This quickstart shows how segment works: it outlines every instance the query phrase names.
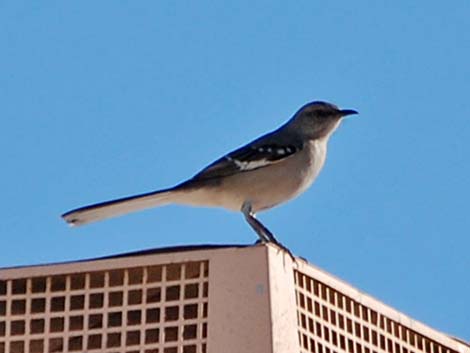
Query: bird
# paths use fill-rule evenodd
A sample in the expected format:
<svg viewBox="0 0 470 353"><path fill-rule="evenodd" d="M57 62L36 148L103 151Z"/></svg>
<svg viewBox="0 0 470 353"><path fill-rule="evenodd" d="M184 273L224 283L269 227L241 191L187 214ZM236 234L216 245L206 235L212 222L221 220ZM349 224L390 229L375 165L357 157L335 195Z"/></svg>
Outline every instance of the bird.
<svg viewBox="0 0 470 353"><path fill-rule="evenodd" d="M261 242L273 243L285 250L292 256L290 252L256 216L258 212L264 211L295 198L306 190L315 180L323 167L326 159L328 140L346 116L358 114L354 109L340 109L334 104L322 101L313 101L302 106L288 121L278 128L221 157L187 180L172 187L81 207L64 213L61 217L71 226L78 226L153 207L169 204L208 207L219 207L232 211L241 212L247 222L257 234Z"/></svg>

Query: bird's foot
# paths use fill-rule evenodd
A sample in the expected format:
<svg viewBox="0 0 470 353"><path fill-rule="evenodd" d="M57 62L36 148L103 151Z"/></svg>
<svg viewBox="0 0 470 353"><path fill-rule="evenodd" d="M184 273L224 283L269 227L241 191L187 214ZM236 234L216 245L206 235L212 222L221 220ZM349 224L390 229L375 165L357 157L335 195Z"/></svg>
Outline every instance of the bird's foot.
<svg viewBox="0 0 470 353"><path fill-rule="evenodd" d="M279 248L287 253L295 264L296 261L296 259L295 257L292 253L289 248L288 248L280 242L276 240L269 242L275 245Z"/></svg>
<svg viewBox="0 0 470 353"><path fill-rule="evenodd" d="M246 218L249 224L255 231L259 237L255 244L262 243L270 243L275 245L279 248L287 253L291 258L293 262L297 262L294 256L290 250L280 242L276 238L272 232L268 229L257 219L250 215Z"/></svg>

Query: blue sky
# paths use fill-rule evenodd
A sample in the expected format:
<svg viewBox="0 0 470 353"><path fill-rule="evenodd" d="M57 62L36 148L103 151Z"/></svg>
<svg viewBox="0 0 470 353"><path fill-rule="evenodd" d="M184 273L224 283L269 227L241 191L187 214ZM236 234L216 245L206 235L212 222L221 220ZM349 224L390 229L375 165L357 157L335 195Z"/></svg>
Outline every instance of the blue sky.
<svg viewBox="0 0 470 353"><path fill-rule="evenodd" d="M216 209L198 209L171 205L75 229L68 228L58 216L67 210L87 204L170 186L196 173L199 169L234 148L282 124L305 102L321 99L361 111L359 116L347 120L330 140L328 160L316 184L298 199L258 216L295 253L404 312L436 328L470 340L470 218L469 214L470 88L470 2L462 0L446 4L439 1L418 2L400 1L239 1L235 2L189 1L44 1L0 1L0 77L1 225L0 267L71 260L170 245L213 243L252 243L257 238L239 214Z"/></svg>

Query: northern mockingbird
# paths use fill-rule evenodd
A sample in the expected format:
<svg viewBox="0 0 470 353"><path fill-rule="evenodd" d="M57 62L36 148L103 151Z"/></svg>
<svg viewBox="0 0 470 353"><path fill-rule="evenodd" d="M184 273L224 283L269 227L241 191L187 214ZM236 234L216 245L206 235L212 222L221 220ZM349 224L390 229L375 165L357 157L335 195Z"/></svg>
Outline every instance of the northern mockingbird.
<svg viewBox="0 0 470 353"><path fill-rule="evenodd" d="M255 214L287 201L299 195L309 187L318 175L325 161L329 138L339 125L343 117L358 113L354 110L346 109L342 110L333 104L317 101L305 105L298 110L291 119L279 128L218 159L188 180L170 188L91 205L72 210L62 215L63 219L71 225L77 226L144 209L171 203L195 206L220 207L230 210L242 212L246 220L263 242L273 242L288 251L260 221L256 219Z"/></svg>

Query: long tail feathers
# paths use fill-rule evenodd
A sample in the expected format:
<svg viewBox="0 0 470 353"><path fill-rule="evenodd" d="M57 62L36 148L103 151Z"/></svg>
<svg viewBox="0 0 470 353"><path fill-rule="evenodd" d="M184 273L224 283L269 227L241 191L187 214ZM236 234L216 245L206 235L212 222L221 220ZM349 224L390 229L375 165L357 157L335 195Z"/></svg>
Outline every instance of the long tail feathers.
<svg viewBox="0 0 470 353"><path fill-rule="evenodd" d="M159 206L173 202L175 197L178 192L174 190L164 190L138 195L91 205L72 210L62 215L62 217L66 222L72 226L78 226L93 222L102 220L153 207Z"/></svg>

